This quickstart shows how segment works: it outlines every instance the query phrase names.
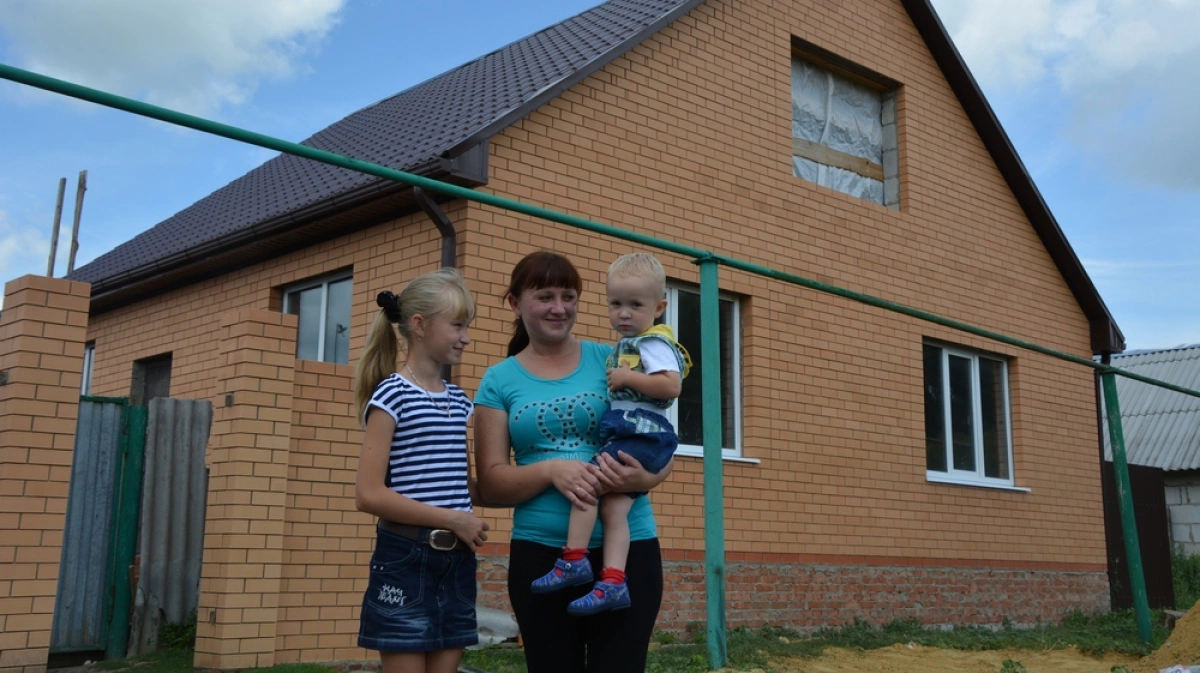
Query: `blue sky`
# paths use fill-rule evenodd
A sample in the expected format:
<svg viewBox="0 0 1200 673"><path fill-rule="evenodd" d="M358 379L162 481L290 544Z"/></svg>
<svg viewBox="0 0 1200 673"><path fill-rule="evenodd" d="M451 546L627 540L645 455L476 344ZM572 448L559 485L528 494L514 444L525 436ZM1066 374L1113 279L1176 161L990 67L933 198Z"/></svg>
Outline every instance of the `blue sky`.
<svg viewBox="0 0 1200 673"><path fill-rule="evenodd" d="M1192 119L1200 105L1200 80L1190 72L1200 57L1200 0L934 0L935 5L1063 230L1126 335L1130 350L1200 343L1200 135ZM446 0L420 3L379 0L113 0L85 4L72 0L6 0L0 4L0 62L188 112L296 142L361 108L599 3L595 0L508 0L500 11L494 1ZM0 282L29 273L45 274L58 180L68 178L55 275L64 275L78 171L88 170L77 268L273 157L272 152L0 81Z"/></svg>

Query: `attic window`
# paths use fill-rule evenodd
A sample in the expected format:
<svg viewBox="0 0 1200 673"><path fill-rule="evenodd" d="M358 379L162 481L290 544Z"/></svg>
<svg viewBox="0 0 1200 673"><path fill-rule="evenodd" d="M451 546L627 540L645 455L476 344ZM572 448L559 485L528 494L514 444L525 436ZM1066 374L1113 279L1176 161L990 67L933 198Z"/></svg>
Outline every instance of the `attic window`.
<svg viewBox="0 0 1200 673"><path fill-rule="evenodd" d="M896 92L898 84L884 77L847 64L841 59L812 45L796 41L792 62L792 146L794 176L893 209L899 209L898 170L898 138L896 124Z"/></svg>

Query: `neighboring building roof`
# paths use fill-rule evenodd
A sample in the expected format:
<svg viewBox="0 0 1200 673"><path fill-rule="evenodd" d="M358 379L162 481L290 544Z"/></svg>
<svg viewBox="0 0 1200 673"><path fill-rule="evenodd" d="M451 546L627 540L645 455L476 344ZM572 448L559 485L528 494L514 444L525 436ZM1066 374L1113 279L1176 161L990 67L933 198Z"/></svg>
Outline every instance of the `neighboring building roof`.
<svg viewBox="0 0 1200 673"><path fill-rule="evenodd" d="M1160 468L1168 471L1200 469L1200 399L1149 384L1118 376L1116 381L1127 460L1129 464ZM1145 351L1111 358L1113 366L1190 389L1200 391L1200 344L1167 350ZM1104 434L1106 460L1111 460L1111 449L1106 425Z"/></svg>
<svg viewBox="0 0 1200 673"><path fill-rule="evenodd" d="M472 185L486 183L486 140L620 56L700 4L703 0L610 0L605 3L352 114L306 140L303 144L421 175ZM394 217L405 208L415 209L404 185L283 154L72 273L68 278L92 283L93 311L107 310L166 288L197 280ZM1093 352L1112 353L1124 350L1123 337L928 0L901 0L1003 175L1090 322Z"/></svg>

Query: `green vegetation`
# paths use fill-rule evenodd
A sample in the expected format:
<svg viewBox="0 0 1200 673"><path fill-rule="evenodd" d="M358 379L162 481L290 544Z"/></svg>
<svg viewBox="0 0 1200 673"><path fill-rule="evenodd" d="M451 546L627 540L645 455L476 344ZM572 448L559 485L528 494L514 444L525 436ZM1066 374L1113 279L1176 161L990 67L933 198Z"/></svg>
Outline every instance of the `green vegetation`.
<svg viewBox="0 0 1200 673"><path fill-rule="evenodd" d="M163 649L170 650L193 649L195 644L196 632L197 614L194 609L182 623L163 623L159 630L159 646Z"/></svg>
<svg viewBox="0 0 1200 673"><path fill-rule="evenodd" d="M1172 549L1172 571L1176 606L1178 610L1187 611L1200 599L1200 555L1189 555L1184 553L1181 547L1177 546Z"/></svg>
<svg viewBox="0 0 1200 673"><path fill-rule="evenodd" d="M765 625L757 629L735 628L729 632L728 652L729 668L740 670L759 668L771 673L770 658L819 656L825 646L867 650L906 643L949 649L974 650L1047 650L1074 646L1082 651L1099 654L1114 651L1142 656L1155 650L1168 636L1161 611L1151 616L1155 631L1150 645L1138 643L1136 620L1132 610L1092 616L1073 611L1059 623L1038 625L1031 628L1017 628L1009 624L997 629L970 626L951 629L927 628L912 620L897 620L878 628L863 621L802 636L792 630ZM647 667L649 673L700 673L708 670L708 655L703 624L693 624L683 634L655 633ZM175 649L126 660L99 662L95 669L114 672L137 668L135 673L192 673L192 650ZM466 652L462 666L486 673L526 673L523 651L509 645ZM330 668L312 664L285 664L257 671L253 673L330 673ZM1024 669L1019 660L1006 661L1003 673L1021 673Z"/></svg>

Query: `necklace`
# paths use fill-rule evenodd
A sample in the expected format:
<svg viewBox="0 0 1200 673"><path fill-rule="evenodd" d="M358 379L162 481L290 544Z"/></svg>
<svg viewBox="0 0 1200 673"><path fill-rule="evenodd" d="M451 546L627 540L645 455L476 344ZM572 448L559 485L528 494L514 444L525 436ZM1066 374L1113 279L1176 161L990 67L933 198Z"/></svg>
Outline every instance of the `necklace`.
<svg viewBox="0 0 1200 673"><path fill-rule="evenodd" d="M410 366L406 363L405 367L412 378L414 383L424 391L435 409L440 409L446 412L447 417L451 417L451 406L448 388L446 391L446 397L444 406L439 405L429 390L418 378Z"/></svg>

